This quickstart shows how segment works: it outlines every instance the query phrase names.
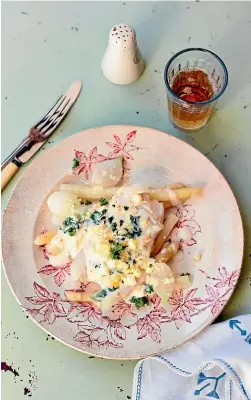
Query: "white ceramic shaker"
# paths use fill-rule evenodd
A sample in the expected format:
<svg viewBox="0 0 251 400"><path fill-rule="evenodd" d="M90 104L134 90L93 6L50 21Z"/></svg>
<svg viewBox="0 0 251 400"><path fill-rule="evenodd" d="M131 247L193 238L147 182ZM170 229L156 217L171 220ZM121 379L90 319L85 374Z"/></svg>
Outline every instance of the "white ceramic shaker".
<svg viewBox="0 0 251 400"><path fill-rule="evenodd" d="M104 75L108 80L115 84L122 85L130 84L136 81L142 74L145 67L144 62L137 45L135 29L125 24L118 24L113 27L110 32L108 45L103 58L101 67Z"/></svg>

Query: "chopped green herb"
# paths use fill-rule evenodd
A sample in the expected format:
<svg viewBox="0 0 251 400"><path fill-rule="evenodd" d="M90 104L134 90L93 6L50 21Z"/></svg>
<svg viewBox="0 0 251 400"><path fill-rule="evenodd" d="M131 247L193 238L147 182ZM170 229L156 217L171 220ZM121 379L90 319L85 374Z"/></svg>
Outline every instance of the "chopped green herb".
<svg viewBox="0 0 251 400"><path fill-rule="evenodd" d="M89 200L86 200L84 204L87 205L87 206L92 204L93 203Z"/></svg>
<svg viewBox="0 0 251 400"><path fill-rule="evenodd" d="M114 287L111 288L108 288L109 293L110 292L113 292L118 289Z"/></svg>
<svg viewBox="0 0 251 400"><path fill-rule="evenodd" d="M100 201L101 206L107 205L109 203L108 200L107 200L103 198L102 198L98 201Z"/></svg>
<svg viewBox="0 0 251 400"><path fill-rule="evenodd" d="M124 221L122 220L119 221L120 227L122 226Z"/></svg>
<svg viewBox="0 0 251 400"><path fill-rule="evenodd" d="M126 234L127 238L132 239L133 237L133 236L127 228L125 229L127 233Z"/></svg>
<svg viewBox="0 0 251 400"><path fill-rule="evenodd" d="M138 225L139 224L139 220L140 216L134 216L130 215L130 220L133 225Z"/></svg>
<svg viewBox="0 0 251 400"><path fill-rule="evenodd" d="M121 250L122 251L127 247L125 246L120 243L114 243L114 241L110 249L110 257L113 259L118 259L116 260L120 259L121 254Z"/></svg>
<svg viewBox="0 0 251 400"><path fill-rule="evenodd" d="M107 209L103 209L103 210L99 212L97 211L94 212L90 217L93 222L97 225L100 224L103 219L105 219L105 216L104 215L107 211Z"/></svg>
<svg viewBox="0 0 251 400"><path fill-rule="evenodd" d="M181 273L180 276L190 276L192 274L188 273Z"/></svg>
<svg viewBox="0 0 251 400"><path fill-rule="evenodd" d="M127 233L127 237L131 239L131 238L135 238L140 236L142 232L141 228L139 226L139 222L140 216L134 216L130 215L131 227L131 229L130 230L126 228Z"/></svg>
<svg viewBox="0 0 251 400"><path fill-rule="evenodd" d="M113 232L115 232L117 228L117 223L115 222L111 224L111 228Z"/></svg>
<svg viewBox="0 0 251 400"><path fill-rule="evenodd" d="M72 217L67 217L63 222L62 228L61 226L60 229L61 230L66 234L67 232L70 236L74 236L79 228L80 228L82 220L79 217L79 219Z"/></svg>
<svg viewBox="0 0 251 400"><path fill-rule="evenodd" d="M74 158L72 162L72 169L76 169L79 165L79 160L76 158Z"/></svg>
<svg viewBox="0 0 251 400"><path fill-rule="evenodd" d="M147 297L143 297L137 298L134 296L130 299L130 302L134 304L138 310L139 308L149 304L149 301Z"/></svg>
<svg viewBox="0 0 251 400"><path fill-rule="evenodd" d="M111 224L114 218L113 216L112 216L108 218L108 222Z"/></svg>
<svg viewBox="0 0 251 400"><path fill-rule="evenodd" d="M114 204L111 206L115 208L115 205Z"/></svg>
<svg viewBox="0 0 251 400"><path fill-rule="evenodd" d="M145 286L145 292L149 293L150 294L154 291L153 286L148 284Z"/></svg>
<svg viewBox="0 0 251 400"><path fill-rule="evenodd" d="M94 295L90 297L95 301L99 301L99 302L108 295L107 294L107 293L105 289L102 290Z"/></svg>
<svg viewBox="0 0 251 400"><path fill-rule="evenodd" d="M130 208L128 206L124 206L124 210L126 211Z"/></svg>
<svg viewBox="0 0 251 400"><path fill-rule="evenodd" d="M134 265L138 262L134 259L132 262Z"/></svg>
<svg viewBox="0 0 251 400"><path fill-rule="evenodd" d="M96 269L101 267L101 264L96 264L95 266L95 270Z"/></svg>

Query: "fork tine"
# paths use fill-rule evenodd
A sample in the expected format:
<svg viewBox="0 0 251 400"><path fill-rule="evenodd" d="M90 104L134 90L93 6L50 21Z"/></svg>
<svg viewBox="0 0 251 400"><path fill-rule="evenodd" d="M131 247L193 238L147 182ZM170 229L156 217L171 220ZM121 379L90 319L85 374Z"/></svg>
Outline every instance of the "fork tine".
<svg viewBox="0 0 251 400"><path fill-rule="evenodd" d="M55 113L57 112L57 111L60 107L66 98L66 96L61 96L57 102L54 105L40 121L36 123L37 124L33 127L36 129L41 129L41 127L40 125L42 124Z"/></svg>
<svg viewBox="0 0 251 400"><path fill-rule="evenodd" d="M34 128L37 129L37 128L48 116L56 107L60 106L60 104L61 104L63 100L62 98L66 96L61 95L55 103L47 113L34 125Z"/></svg>
<svg viewBox="0 0 251 400"><path fill-rule="evenodd" d="M60 113L60 115L56 116L56 118L55 119L50 121L50 125L44 130L44 128L43 127L42 132L45 137L49 136L52 131L58 126L67 114L71 107L73 106L74 102L70 101L65 107L64 112Z"/></svg>
<svg viewBox="0 0 251 400"><path fill-rule="evenodd" d="M65 113L67 113L75 102L81 90L82 84L80 81L74 81L65 94L58 99L58 100L42 119L39 120L33 128L38 131L43 135L45 140L49 136L49 132L52 133L53 131L62 120L65 116Z"/></svg>
<svg viewBox="0 0 251 400"><path fill-rule="evenodd" d="M55 110L53 114L52 114L48 117L46 119L43 124L43 125L38 128L42 133L45 133L48 128L49 125L59 117L63 114L62 113L67 105L70 101L71 99L66 97L59 107Z"/></svg>

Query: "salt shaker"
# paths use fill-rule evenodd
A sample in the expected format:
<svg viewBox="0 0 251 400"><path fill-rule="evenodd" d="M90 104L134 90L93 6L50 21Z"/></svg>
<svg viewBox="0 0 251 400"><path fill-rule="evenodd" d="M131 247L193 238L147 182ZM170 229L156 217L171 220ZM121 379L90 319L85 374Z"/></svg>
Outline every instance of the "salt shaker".
<svg viewBox="0 0 251 400"><path fill-rule="evenodd" d="M142 74L145 67L144 62L139 50L137 43L135 30L127 24L117 24L111 30L109 36L109 41L101 64L102 71L105 77L114 84L123 85L129 84L135 82Z"/></svg>

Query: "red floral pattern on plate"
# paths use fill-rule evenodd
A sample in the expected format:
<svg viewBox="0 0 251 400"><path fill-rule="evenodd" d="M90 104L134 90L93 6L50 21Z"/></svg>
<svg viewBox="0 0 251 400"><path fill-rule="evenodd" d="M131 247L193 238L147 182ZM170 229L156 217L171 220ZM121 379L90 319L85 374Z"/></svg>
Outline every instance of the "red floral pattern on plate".
<svg viewBox="0 0 251 400"><path fill-rule="evenodd" d="M135 308L133 305L129 304L124 301L119 301L118 303L112 306L109 316L111 320L116 320L120 319L123 323L125 326L129 327L133 325L137 322L137 313L135 312Z"/></svg>
<svg viewBox="0 0 251 400"><path fill-rule="evenodd" d="M86 321L93 325L99 324L102 320L102 315L101 310L97 307L95 303L88 302L84 302L80 304L78 303L73 303L70 308L67 316L67 320L72 323L83 324L81 323L86 323Z"/></svg>
<svg viewBox="0 0 251 400"><path fill-rule="evenodd" d="M187 322L191 323L191 317L200 313L200 309L198 309L198 306L205 304L204 300L198 297L194 297L194 296L198 289L194 288L185 293L184 294L184 290L173 290L172 295L169 299L169 303L173 306L171 313L173 320L183 320Z"/></svg>
<svg viewBox="0 0 251 400"><path fill-rule="evenodd" d="M226 267L222 266L218 268L218 273L216 277L209 276L203 269L198 270L205 275L207 279L212 280L216 282L213 286L206 285L206 290L208 297L204 300L208 305L200 311L204 311L210 307L213 315L217 315L220 311L226 304L228 300L228 295L234 288L237 282L238 277L241 269L237 269L230 273L227 271ZM218 289L224 289L225 289L223 293Z"/></svg>
<svg viewBox="0 0 251 400"><path fill-rule="evenodd" d="M100 163L104 161L114 159L119 157L123 157L123 179L125 183L129 177L129 171L131 170L130 161L134 160L131 154L132 151L143 150L143 148L136 146L132 144L136 137L137 131L135 130L128 133L123 141L115 134L113 136L115 142L106 142L107 146L112 149L107 156L97 153L97 147L93 147L90 151L88 155L81 151L75 150L75 158L79 161L79 165L75 168L73 170L76 175L82 174L84 180L87 184L89 181L90 175L92 171L92 166L95 164Z"/></svg>
<svg viewBox="0 0 251 400"><path fill-rule="evenodd" d="M54 276L54 280L57 285L60 286L61 286L63 282L64 282L67 275L70 276L71 274L71 264L69 263L65 264L67 265L62 266L58 266L46 265L41 268L38 272L38 273L46 275L50 275L55 274Z"/></svg>
<svg viewBox="0 0 251 400"><path fill-rule="evenodd" d="M92 165L95 164L102 162L108 159L107 158L107 157L103 155L97 153L97 148L95 145L90 151L88 155L86 153L76 150L75 151L75 158L79 161L79 165L74 169L74 173L78 175L81 173L83 174L83 177L85 181L89 181L89 174L91 173Z"/></svg>
<svg viewBox="0 0 251 400"><path fill-rule="evenodd" d="M134 160L130 152L138 150L143 149L143 148L130 144L135 140L137 131L135 130L127 134L127 135L123 141L116 135L115 134L113 135L115 142L106 142L107 146L113 150L108 154L108 158L113 159L122 156L123 156L125 160Z"/></svg>
<svg viewBox="0 0 251 400"><path fill-rule="evenodd" d="M158 343L161 343L161 324L174 322L177 329L179 329L181 323L192 323L192 318L209 309L214 316L218 314L225 305L228 299L227 295L233 290L230 282L226 290L223 294L216 286L206 286L207 298L195 297L198 288L193 288L187 291L174 289L168 303L172 307L169 313L161 304L160 297L155 294L151 296L151 303L145 316L140 318L138 316L138 312L134 306L123 301L119 302L112 307L109 316L104 316L97 304L89 302L80 303L72 303L62 299L60 295L54 292L51 295L47 289L34 282L33 288L36 296L30 297L26 297L27 301L38 307L32 308L25 307L26 311L40 322L45 322L51 324L58 318L64 318L70 323L75 325L78 329L75 340L84 344L90 349L101 348L122 348L124 344L120 341L125 341L127 337L127 331L135 327L138 333L137 340L148 338ZM90 282L84 289L88 290L87 286L96 285Z"/></svg>
<svg viewBox="0 0 251 400"><path fill-rule="evenodd" d="M164 308L160 307L160 308L150 311L145 317L139 319L136 325L137 327L138 334L138 338L137 339L139 340L148 336L153 340L158 343L162 342L161 341L161 327L160 325L164 323L172 322L172 318L171 317L167 315L166 311Z"/></svg>
<svg viewBox="0 0 251 400"><path fill-rule="evenodd" d="M80 305L72 305L67 318L70 323L77 323L79 331L74 339L87 345L87 346L92 348L99 347L114 347L116 348L123 347L120 341L126 339L126 327L121 323L121 318L124 312L120 313L117 320L112 320L106 316L102 316L101 310L93 303L86 302Z"/></svg>
<svg viewBox="0 0 251 400"><path fill-rule="evenodd" d="M64 306L64 301L61 299L60 294L53 292L52 296L47 289L35 282L34 281L33 288L36 296L30 297L25 297L29 302L34 305L39 306L38 308L25 308L28 313L34 317L35 317L39 314L43 316L44 322L51 324L59 317L64 317L68 314Z"/></svg>
<svg viewBox="0 0 251 400"><path fill-rule="evenodd" d="M189 240L186 241L182 240L180 242L180 247L181 251L186 246L190 247L196 244L197 242L195 238L196 234L201 233L201 227L195 219L195 212L192 206L190 205L183 205L177 209L177 213L176 214L179 219L179 220L176 225L176 228L179 229L185 227L189 228L191 232L192 236Z"/></svg>
<svg viewBox="0 0 251 400"><path fill-rule="evenodd" d="M87 344L87 346L93 348L98 347L107 348L109 347L120 348L124 346L119 342L126 339L126 330L135 324L137 320L137 314L132 312L131 305L121 301L112 307L111 314L110 312L111 317L106 316L102 316L101 311L96 304L88 302L81 304L72 304L70 308L67 320L72 323L77 323L79 331L75 338L79 342Z"/></svg>
<svg viewBox="0 0 251 400"><path fill-rule="evenodd" d="M65 265L59 266L54 266L50 264L44 265L38 272L38 273L46 275L54 275L54 280L56 284L60 287L63 283L65 281L66 277L71 275L71 263L66 263ZM42 249L44 257L48 262L49 259L48 254L44 245ZM43 234L47 231L43 230Z"/></svg>
<svg viewBox="0 0 251 400"><path fill-rule="evenodd" d="M218 274L216 277L212 277L206 274L205 271L204 271L200 269L199 271L206 275L207 278L212 280L216 282L214 285L214 287L219 288L229 287L234 288L234 287L236 284L239 274L240 269L237 269L230 273L227 270L224 266L222 266L218 268Z"/></svg>
<svg viewBox="0 0 251 400"><path fill-rule="evenodd" d="M220 292L217 288L208 286L206 286L206 291L208 295L208 297L203 301L206 303L210 303L206 307L201 310L201 311L205 311L207 308L211 308L211 312L213 315L217 315L227 303L227 297L226 299L227 294L232 291L232 288L230 288L222 294Z"/></svg>
<svg viewBox="0 0 251 400"><path fill-rule="evenodd" d="M104 318L102 326L83 325L79 325L79 331L75 337L76 341L83 343L90 349L103 348L107 348L111 347L115 348L119 348L123 347L123 345L114 340L114 332L108 322Z"/></svg>

